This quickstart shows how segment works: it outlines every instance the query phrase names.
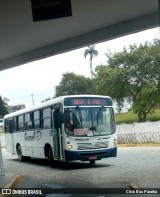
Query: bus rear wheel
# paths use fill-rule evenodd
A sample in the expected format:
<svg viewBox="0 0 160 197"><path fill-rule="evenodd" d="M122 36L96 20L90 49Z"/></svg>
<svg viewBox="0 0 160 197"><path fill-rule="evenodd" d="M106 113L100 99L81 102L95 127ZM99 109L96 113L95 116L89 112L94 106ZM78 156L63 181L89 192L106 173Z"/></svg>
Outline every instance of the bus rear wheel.
<svg viewBox="0 0 160 197"><path fill-rule="evenodd" d="M22 154L22 150L20 145L18 145L17 149L17 153L19 161L22 162L24 161L24 156Z"/></svg>

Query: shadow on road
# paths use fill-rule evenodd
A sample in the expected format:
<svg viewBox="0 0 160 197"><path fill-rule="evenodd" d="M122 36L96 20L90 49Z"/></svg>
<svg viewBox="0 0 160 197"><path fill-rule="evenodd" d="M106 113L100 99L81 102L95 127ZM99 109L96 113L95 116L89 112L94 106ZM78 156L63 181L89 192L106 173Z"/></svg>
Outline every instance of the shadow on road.
<svg viewBox="0 0 160 197"><path fill-rule="evenodd" d="M113 165L98 163L101 161L96 161L98 162L93 165L92 165L88 162L87 161L85 162L83 161L82 163L81 161L71 162L55 161L53 165L53 169L54 168L62 170L69 170L80 169L93 168L108 167L113 166ZM37 159L33 158L35 159L26 159L26 161L22 162L24 165L25 163L39 166L46 166L51 167L48 162L47 160L43 159ZM18 163L21 163L18 159L7 159L7 160Z"/></svg>

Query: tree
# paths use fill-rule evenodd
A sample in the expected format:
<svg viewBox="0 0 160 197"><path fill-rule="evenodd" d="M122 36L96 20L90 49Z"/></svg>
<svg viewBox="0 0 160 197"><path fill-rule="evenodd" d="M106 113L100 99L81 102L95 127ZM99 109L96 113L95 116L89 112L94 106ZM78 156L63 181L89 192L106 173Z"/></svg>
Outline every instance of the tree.
<svg viewBox="0 0 160 197"><path fill-rule="evenodd" d="M5 101L7 100L4 101L0 95L0 116L4 116L4 115L8 114L8 113Z"/></svg>
<svg viewBox="0 0 160 197"><path fill-rule="evenodd" d="M90 63L91 77L92 80L93 74L92 65L92 61L93 57L98 55L98 51L94 49L95 45L91 45L93 46L87 46L89 47L85 50L84 55L85 59L89 54L90 57L89 61Z"/></svg>
<svg viewBox="0 0 160 197"><path fill-rule="evenodd" d="M95 93L94 88L94 84L90 79L85 77L81 75L77 75L73 73L64 73L61 81L59 85L57 86L56 87L56 96L69 95L86 94L91 94Z"/></svg>
<svg viewBox="0 0 160 197"><path fill-rule="evenodd" d="M109 94L114 98L119 99L127 96L132 98L132 102L133 104L132 108L134 112L138 115L139 122L143 122L146 121L147 114L152 113L157 106L160 100L160 40L156 39L151 43L147 42L138 46L135 44L130 46L128 50L125 47L122 52L114 53L110 53L106 54L108 59L108 63L107 66L98 66L96 69L97 75L97 79L98 91L102 93Z"/></svg>

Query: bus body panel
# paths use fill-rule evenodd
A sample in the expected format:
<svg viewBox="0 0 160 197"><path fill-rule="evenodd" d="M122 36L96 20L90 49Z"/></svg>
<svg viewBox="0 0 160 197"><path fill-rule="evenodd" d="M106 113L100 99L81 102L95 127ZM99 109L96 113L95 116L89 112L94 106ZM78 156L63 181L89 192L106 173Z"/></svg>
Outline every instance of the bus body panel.
<svg viewBox="0 0 160 197"><path fill-rule="evenodd" d="M65 160L68 161L78 160L85 161L96 160L100 160L104 158L112 157L116 157L117 155L117 147L115 147L113 148L100 150L84 151L75 151L65 150Z"/></svg>
<svg viewBox="0 0 160 197"><path fill-rule="evenodd" d="M24 156L27 156L25 150L25 145L24 132L16 132L14 133L13 134L13 139L14 149L14 153L17 154L17 149L18 145L21 145L21 149Z"/></svg>
<svg viewBox="0 0 160 197"><path fill-rule="evenodd" d="M67 150L67 146L66 149L64 150L65 154L65 159L66 161L79 160L83 161L96 160L101 160L102 158L115 157L117 156L117 146L114 145L117 144L117 135L115 132L115 134L107 136L103 136L84 138L78 137L66 138L68 142L69 141L73 148L73 150Z"/></svg>

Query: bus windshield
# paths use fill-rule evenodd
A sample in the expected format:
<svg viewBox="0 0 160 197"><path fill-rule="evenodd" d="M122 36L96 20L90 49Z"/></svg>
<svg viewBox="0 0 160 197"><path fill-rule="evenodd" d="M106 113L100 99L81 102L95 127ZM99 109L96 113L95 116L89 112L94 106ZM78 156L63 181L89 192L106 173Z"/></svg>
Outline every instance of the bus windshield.
<svg viewBox="0 0 160 197"><path fill-rule="evenodd" d="M65 130L67 135L76 136L93 136L110 135L114 133L115 133L116 130L113 109L109 107L73 107L71 108L65 108L65 113L64 111L65 117Z"/></svg>

